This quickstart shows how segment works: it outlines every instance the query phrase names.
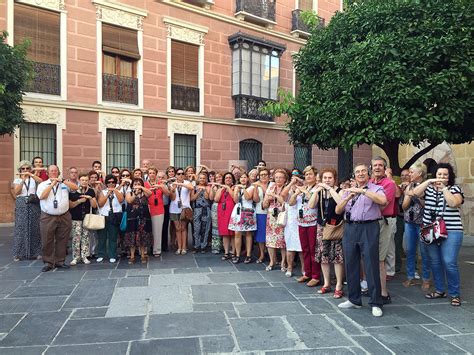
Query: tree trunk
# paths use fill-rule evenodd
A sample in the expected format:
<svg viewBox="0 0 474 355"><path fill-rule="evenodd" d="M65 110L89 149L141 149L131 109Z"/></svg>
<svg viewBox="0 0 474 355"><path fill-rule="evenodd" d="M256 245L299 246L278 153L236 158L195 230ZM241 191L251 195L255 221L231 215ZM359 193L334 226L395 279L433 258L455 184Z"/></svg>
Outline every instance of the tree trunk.
<svg viewBox="0 0 474 355"><path fill-rule="evenodd" d="M384 142L380 147L384 151L388 158L389 162L389 166L392 170L392 174L395 176L400 176L401 170L398 154L399 148L399 142L397 141L391 141L387 142Z"/></svg>

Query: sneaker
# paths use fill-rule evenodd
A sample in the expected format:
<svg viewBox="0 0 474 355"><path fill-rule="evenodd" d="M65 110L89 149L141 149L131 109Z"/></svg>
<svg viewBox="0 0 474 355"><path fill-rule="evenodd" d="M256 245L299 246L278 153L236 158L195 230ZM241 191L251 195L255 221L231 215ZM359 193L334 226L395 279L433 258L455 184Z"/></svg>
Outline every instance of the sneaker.
<svg viewBox="0 0 474 355"><path fill-rule="evenodd" d="M387 296L383 296L383 295L381 296L384 306L385 304L389 304L393 301L391 301L391 297L388 293Z"/></svg>
<svg viewBox="0 0 474 355"><path fill-rule="evenodd" d="M338 303L338 308L345 309L350 309L352 308L359 309L363 306L354 304L349 300L348 300L339 304Z"/></svg>
<svg viewBox="0 0 474 355"><path fill-rule="evenodd" d="M421 278L418 272L415 272L414 277L417 281L418 280Z"/></svg>
<svg viewBox="0 0 474 355"><path fill-rule="evenodd" d="M217 250L212 250L211 253L214 254L219 254L219 251Z"/></svg>
<svg viewBox="0 0 474 355"><path fill-rule="evenodd" d="M114 258L110 258L109 261L111 263L115 263L116 261L116 259Z"/></svg>
<svg viewBox="0 0 474 355"><path fill-rule="evenodd" d="M383 312L381 308L376 306L375 306L373 307L372 308L372 315L375 317L381 317L383 314Z"/></svg>
<svg viewBox="0 0 474 355"><path fill-rule="evenodd" d="M285 274L285 276L289 278L292 277L292 272L291 271L287 271Z"/></svg>
<svg viewBox="0 0 474 355"><path fill-rule="evenodd" d="M181 249L179 249L174 253L177 255L181 255Z"/></svg>
<svg viewBox="0 0 474 355"><path fill-rule="evenodd" d="M83 263L87 265L91 263L87 258L83 258Z"/></svg>
<svg viewBox="0 0 474 355"><path fill-rule="evenodd" d="M79 260L80 259L76 258L74 259L70 262L71 267L72 266L78 265L77 264Z"/></svg>
<svg viewBox="0 0 474 355"><path fill-rule="evenodd" d="M366 280L362 280L360 283L361 289L368 289L368 284Z"/></svg>
<svg viewBox="0 0 474 355"><path fill-rule="evenodd" d="M98 263L102 263L104 258L102 257L100 257L96 259L97 264Z"/></svg>

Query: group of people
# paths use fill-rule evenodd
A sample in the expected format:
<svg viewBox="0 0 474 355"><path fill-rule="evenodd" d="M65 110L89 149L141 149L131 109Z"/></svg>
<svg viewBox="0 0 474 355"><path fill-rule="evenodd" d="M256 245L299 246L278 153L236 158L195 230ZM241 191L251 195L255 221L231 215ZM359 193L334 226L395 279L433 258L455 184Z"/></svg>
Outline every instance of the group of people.
<svg viewBox="0 0 474 355"><path fill-rule="evenodd" d="M357 164L352 177L338 182L336 169L331 168L317 169L311 165L302 170L269 169L263 160L249 172L233 166L230 172L220 173L201 165L197 172L194 167L157 169L147 160L142 162L142 168L132 170L113 167L109 173L103 172L101 161L94 161L89 172L79 173L76 167L69 168L68 177L63 179L57 166L53 165L44 168L40 156L19 163L17 176L12 185L12 195L16 200L16 212L13 251L14 260L42 258L45 272L58 268L70 268L65 262L68 244L72 238L72 266L82 263L89 264L94 257L99 264L107 258L110 263L115 263L120 253L132 265L138 255L141 263L146 263L150 255L159 258L171 248L178 255L188 254L188 233L192 233L192 253L222 253L221 260L235 263L263 263L268 252L267 272L277 268L288 277L293 277L297 252L301 261L301 275L295 280L310 287L321 286L317 292L321 294L332 293L334 298L343 298L343 282L347 282L348 300L338 305L342 308L361 308L363 294L368 294L373 316L382 316L383 305L392 302L386 284L395 272L397 256L395 238L398 218L404 230L407 280L403 284L408 288L417 284L417 249L421 255L422 287L430 299L450 297L452 306L460 306L460 281L457 260L463 237L460 209L463 199L461 188L455 184L455 175L451 164L438 164L434 177L426 179L426 166L418 162L402 173L401 185L395 182L384 158L374 157L369 165ZM448 237L429 244L420 243L420 229L440 219L445 222ZM97 213L105 218L105 226L97 231L86 228L83 221L86 215ZM334 265L335 287L331 286L331 264ZM429 293L431 278L434 283L434 291ZM448 287L446 294L445 277Z"/></svg>

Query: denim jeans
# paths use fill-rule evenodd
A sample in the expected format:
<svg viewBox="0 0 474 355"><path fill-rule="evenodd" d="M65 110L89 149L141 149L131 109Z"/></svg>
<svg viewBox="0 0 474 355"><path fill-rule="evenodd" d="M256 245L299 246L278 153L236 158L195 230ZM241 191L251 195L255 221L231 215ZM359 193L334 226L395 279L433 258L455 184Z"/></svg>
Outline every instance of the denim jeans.
<svg viewBox="0 0 474 355"><path fill-rule="evenodd" d="M445 288L445 278L447 278L448 292L450 296L460 296L460 277L458 265L458 258L459 252L463 239L463 231L448 231L448 238L439 245L434 243L427 246L434 278L435 290L439 292L444 292Z"/></svg>
<svg viewBox="0 0 474 355"><path fill-rule="evenodd" d="M420 248L420 252L422 260L422 277L424 281L428 281L430 278L430 263L426 245L420 242L420 225L413 223L405 222L405 237L406 257L407 279L414 279L416 268L416 256L418 245Z"/></svg>

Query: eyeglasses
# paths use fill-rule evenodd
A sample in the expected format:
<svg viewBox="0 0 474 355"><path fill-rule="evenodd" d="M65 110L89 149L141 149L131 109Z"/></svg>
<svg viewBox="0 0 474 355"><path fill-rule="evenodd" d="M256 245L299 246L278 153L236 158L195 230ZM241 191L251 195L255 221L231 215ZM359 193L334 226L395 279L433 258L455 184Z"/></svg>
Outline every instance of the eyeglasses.
<svg viewBox="0 0 474 355"><path fill-rule="evenodd" d="M266 176L268 176L268 174L266 173L261 173L260 175L261 177Z"/></svg>
<svg viewBox="0 0 474 355"><path fill-rule="evenodd" d="M107 184L115 184L115 181L111 180L112 181L107 181Z"/></svg>
<svg viewBox="0 0 474 355"><path fill-rule="evenodd" d="M130 174L123 174L120 176L125 177L130 177Z"/></svg>
<svg viewBox="0 0 474 355"><path fill-rule="evenodd" d="M182 172L180 173L176 173L176 175L184 175L184 173Z"/></svg>
<svg viewBox="0 0 474 355"><path fill-rule="evenodd" d="M119 174L119 171L112 171L112 174Z"/></svg>
<svg viewBox="0 0 474 355"><path fill-rule="evenodd" d="M30 168L28 167L21 167L22 172L24 170L30 170Z"/></svg>

